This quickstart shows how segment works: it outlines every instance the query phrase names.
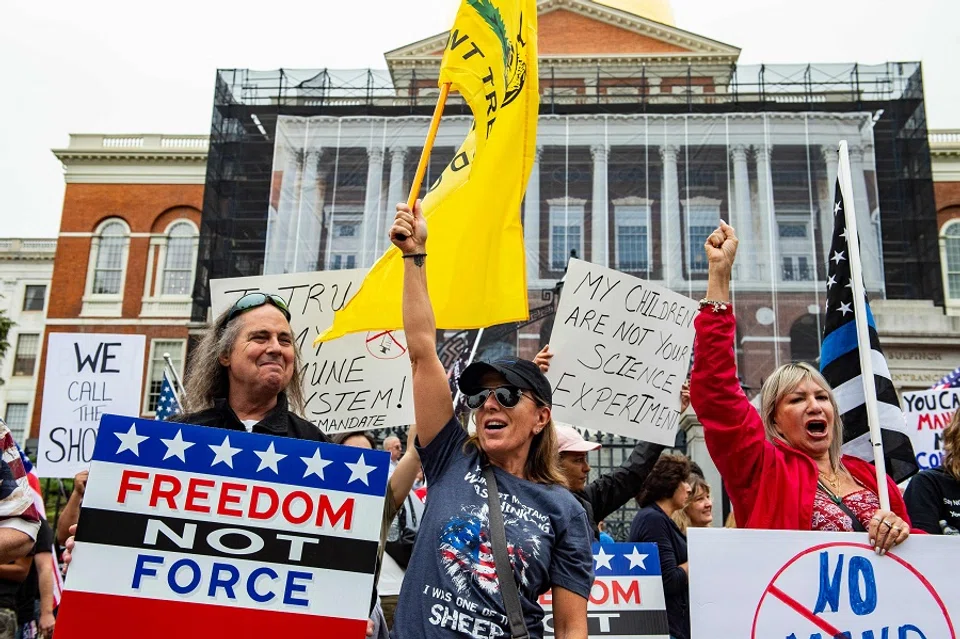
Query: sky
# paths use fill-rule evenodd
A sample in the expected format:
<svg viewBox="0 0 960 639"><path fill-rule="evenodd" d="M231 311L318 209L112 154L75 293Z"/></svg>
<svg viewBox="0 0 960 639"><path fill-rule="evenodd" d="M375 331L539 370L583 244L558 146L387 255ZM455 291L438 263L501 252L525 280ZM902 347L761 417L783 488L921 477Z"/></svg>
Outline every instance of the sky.
<svg viewBox="0 0 960 639"><path fill-rule="evenodd" d="M208 134L216 68L386 68L382 53L449 29L458 5L457 0L292 0L211 2L202 0L167 0L163 4L113 0L51 1L9 0L0 4L0 194L0 237L55 237L58 231L64 187L62 166L49 149L66 147L69 133L135 133ZM793 63L923 61L928 127L960 129L960 85L954 68L960 63L959 1L949 0L672 0L677 27L742 48L741 63Z"/></svg>

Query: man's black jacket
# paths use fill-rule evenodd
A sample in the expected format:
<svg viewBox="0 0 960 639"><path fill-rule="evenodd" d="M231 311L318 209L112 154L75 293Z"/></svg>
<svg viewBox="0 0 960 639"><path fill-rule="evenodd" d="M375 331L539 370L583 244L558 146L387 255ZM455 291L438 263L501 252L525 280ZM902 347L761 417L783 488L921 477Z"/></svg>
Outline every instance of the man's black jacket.
<svg viewBox="0 0 960 639"><path fill-rule="evenodd" d="M600 539L597 524L625 504L639 493L643 483L666 446L641 441L634 449L628 459L618 468L586 485L582 491L572 491L585 510L596 539Z"/></svg>
<svg viewBox="0 0 960 639"><path fill-rule="evenodd" d="M279 393L277 400L277 404L261 421L254 425L252 432L264 434L316 441L329 442L329 438L318 427L288 410L288 403L285 393ZM178 415L170 421L241 431L247 430L228 403L226 399L216 399L213 407L195 413Z"/></svg>

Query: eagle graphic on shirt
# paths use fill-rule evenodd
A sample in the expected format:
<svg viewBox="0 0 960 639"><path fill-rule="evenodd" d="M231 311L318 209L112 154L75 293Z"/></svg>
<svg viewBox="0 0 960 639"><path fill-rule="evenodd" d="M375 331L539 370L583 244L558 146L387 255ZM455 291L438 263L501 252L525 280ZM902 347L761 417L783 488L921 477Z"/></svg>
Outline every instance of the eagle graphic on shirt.
<svg viewBox="0 0 960 639"><path fill-rule="evenodd" d="M441 531L439 549L442 565L459 594L468 590L471 581L486 593L492 595L499 591L491 538L489 534L488 506L463 506L460 513L451 518ZM518 575L520 585L529 586L528 570L533 559L539 558L541 542L536 528L529 522L514 518L508 518L505 513L505 527L508 531L507 551L512 567ZM510 537L523 539L518 543L511 541Z"/></svg>

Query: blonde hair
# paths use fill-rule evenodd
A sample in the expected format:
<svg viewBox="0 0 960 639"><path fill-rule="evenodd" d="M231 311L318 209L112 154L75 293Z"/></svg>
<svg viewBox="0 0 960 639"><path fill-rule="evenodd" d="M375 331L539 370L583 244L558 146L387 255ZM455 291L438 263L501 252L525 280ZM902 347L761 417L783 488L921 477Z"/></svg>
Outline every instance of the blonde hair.
<svg viewBox="0 0 960 639"><path fill-rule="evenodd" d="M183 414L198 412L213 407L215 399L228 397L229 381L227 370L220 362L220 356L229 356L241 332L243 314L236 316L233 321L228 321L229 309L215 319L212 327L206 332L193 351L184 379ZM294 340L293 375L285 391L288 402L288 410L303 416L305 409L301 371L302 363L299 348Z"/></svg>
<svg viewBox="0 0 960 639"><path fill-rule="evenodd" d="M956 411L949 424L943 432L943 445L945 453L943 463L944 470L958 480L960 480L960 411Z"/></svg>
<svg viewBox="0 0 960 639"><path fill-rule="evenodd" d="M671 514L671 518L678 527L681 533L686 535L687 531L691 524L691 520L686 511L694 502L704 495L709 496L711 492L709 484L702 478L698 475L692 473L688 480L691 486L691 491L683 508L675 511Z"/></svg>
<svg viewBox="0 0 960 639"><path fill-rule="evenodd" d="M761 415L767 439L772 442L779 442L792 446L779 431L774 421L774 415L779 404L784 397L795 390L799 384L807 380L812 381L827 392L833 411L833 423L827 426L833 429L833 436L829 450L830 464L836 471L839 467L843 437L843 428L839 410L831 387L819 371L805 362L785 364L775 370L764 382L761 391Z"/></svg>
<svg viewBox="0 0 960 639"><path fill-rule="evenodd" d="M524 467L525 479L535 483L568 487L567 480L560 470L559 457L556 453L557 445L556 433L552 417L543 429L533 437ZM481 445L478 435L474 432L463 445L465 451L471 446L478 451L482 464L487 463L488 458Z"/></svg>

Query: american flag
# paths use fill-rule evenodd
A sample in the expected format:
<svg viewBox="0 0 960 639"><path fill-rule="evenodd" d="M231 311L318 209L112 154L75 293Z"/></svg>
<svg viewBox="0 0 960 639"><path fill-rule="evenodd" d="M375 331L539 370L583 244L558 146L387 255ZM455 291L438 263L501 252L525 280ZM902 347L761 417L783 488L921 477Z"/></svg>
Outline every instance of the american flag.
<svg viewBox="0 0 960 639"><path fill-rule="evenodd" d="M960 387L960 367L959 367L950 373L942 378L935 384L931 388L930 390L955 388Z"/></svg>
<svg viewBox="0 0 960 639"><path fill-rule="evenodd" d="M827 304L820 363L821 372L833 388L844 426L844 452L873 462L873 449L871 444L861 372L858 342L844 208L844 198L838 177L836 189L834 212L834 233L828 261ZM917 472L918 468L899 401L879 340L874 318L867 302L866 312L878 408L887 473L898 483Z"/></svg>
<svg viewBox="0 0 960 639"><path fill-rule="evenodd" d="M181 412L180 403L169 375L168 371L164 370L163 379L156 409L156 420L165 421Z"/></svg>
<svg viewBox="0 0 960 639"><path fill-rule="evenodd" d="M28 457L21 448L17 444L17 450L19 454L29 483L34 493L34 503L41 517L46 520L46 507L41 488L40 480L32 463ZM53 574L54 578L53 589L53 607L56 608L59 604L63 587L63 583L62 576L57 558L57 551L55 543L51 548L51 559L53 566Z"/></svg>

